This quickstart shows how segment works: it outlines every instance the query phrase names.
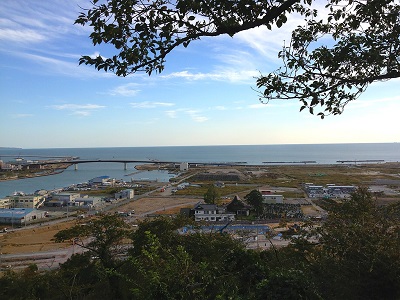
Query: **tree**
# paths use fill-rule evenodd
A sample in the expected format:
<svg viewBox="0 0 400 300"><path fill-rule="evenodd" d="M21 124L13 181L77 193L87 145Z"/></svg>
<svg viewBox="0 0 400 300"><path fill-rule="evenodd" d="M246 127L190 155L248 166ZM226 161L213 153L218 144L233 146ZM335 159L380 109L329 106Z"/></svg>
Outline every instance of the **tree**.
<svg viewBox="0 0 400 300"><path fill-rule="evenodd" d="M267 265L260 259L259 252L246 250L244 244L228 235L217 233L202 233L193 226L193 231L189 234L180 234L176 229L182 227L184 219L178 218L164 218L146 221L140 224L138 229L133 235L133 242L135 246L130 253L129 264L124 266L127 276L134 279L133 292L134 299L252 299L253 287L265 277Z"/></svg>
<svg viewBox="0 0 400 300"><path fill-rule="evenodd" d="M144 71L149 74L163 71L167 55L182 44L185 48L193 41L207 36L211 37L227 34L233 37L236 33L261 26L271 29L273 24L280 28L292 13L301 13L305 18L306 24L293 31L291 42L277 55L283 59L283 67L269 74L260 76L257 80L257 87L262 89L260 101L267 104L270 100L288 100L295 99L301 102L300 112L306 107L311 114L320 106L318 115L322 118L330 114L336 115L342 113L346 104L356 99L372 82L400 77L400 4L393 0L370 0L354 1L326 0L326 5L330 15L325 19L318 19L316 10L311 9L312 0L282 0L258 1L244 0L198 1L186 0L172 1L166 0L146 1L124 0L108 0L100 5L98 0L94 0L92 8L86 9L80 14L75 23L92 27L90 38L94 45L104 43L112 45L118 53L109 58L82 56L79 63L94 66L97 70L111 71L121 77L139 71Z"/></svg>
<svg viewBox="0 0 400 300"><path fill-rule="evenodd" d="M297 263L303 262L304 271L308 273L324 299L398 299L400 295L400 241L399 237L400 231L400 202L385 206L378 206L375 202L366 188L361 188L352 195L351 199L341 204L334 204L330 207L327 220L320 226L308 231L305 240L298 240L294 248L296 253L303 253L303 260L298 255L296 259ZM309 242L312 235L314 242Z"/></svg>
<svg viewBox="0 0 400 300"><path fill-rule="evenodd" d="M210 204L215 204L216 200L220 199L220 194L218 190L214 185L210 185L207 191L204 195L203 200L204 198L205 203Z"/></svg>
<svg viewBox="0 0 400 300"><path fill-rule="evenodd" d="M120 286L123 282L120 277L119 270L125 261L118 256L126 253L128 244L122 242L128 240L132 231L124 221L117 215L105 215L86 223L82 224L78 224L68 229L62 230L55 235L56 242L62 242L70 239L74 244L88 250L85 254L89 257L93 257L99 261L100 265L96 270L104 275L102 276L107 279L112 297L119 299L123 299L121 292ZM82 266L82 268L87 268L89 265ZM91 262L86 260L88 264Z"/></svg>
<svg viewBox="0 0 400 300"><path fill-rule="evenodd" d="M263 212L264 210L263 198L261 193L257 190L253 190L248 194L244 197L244 198L248 204L252 206L256 212L259 217Z"/></svg>
<svg viewBox="0 0 400 300"><path fill-rule="evenodd" d="M153 71L160 72L164 69L165 58L168 54L180 45L186 47L193 41L203 37L227 34L231 36L241 31L264 25L270 27L275 22L279 27L288 20L286 14L295 11L300 11L302 8L298 0L273 1L234 1L230 0L214 1L209 0L205 1L182 0L174 1L166 0L146 1L124 0L108 0L103 4L98 4L99 0L94 0L92 9L87 9L79 15L75 23L94 27L90 37L94 45L105 43L113 45L119 53L110 58L82 56L80 60L80 64L94 65L96 69L115 72L118 76L124 76L139 71L144 71L150 75ZM303 0L303 1L311 4L311 0Z"/></svg>
<svg viewBox="0 0 400 300"><path fill-rule="evenodd" d="M318 115L322 118L330 114L336 115L341 114L348 103L358 98L372 82L400 78L400 5L398 1L387 0L351 1L329 0L326 6L330 11L327 20L309 19L305 26L299 26L292 34L292 40L289 46L285 46L279 54L283 61L283 66L276 71L266 76L260 76L257 80L257 86L265 88L261 98L267 102L274 99L298 99L302 104L300 111L307 108L312 115L315 109L320 106Z"/></svg>

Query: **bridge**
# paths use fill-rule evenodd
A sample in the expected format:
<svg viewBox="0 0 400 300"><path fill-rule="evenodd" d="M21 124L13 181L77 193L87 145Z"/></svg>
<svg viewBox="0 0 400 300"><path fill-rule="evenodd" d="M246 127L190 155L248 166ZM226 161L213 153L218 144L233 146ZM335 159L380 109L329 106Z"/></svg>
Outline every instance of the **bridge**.
<svg viewBox="0 0 400 300"><path fill-rule="evenodd" d="M34 162L25 165L29 168L29 166L38 166L54 164L65 164L74 165L75 170L79 169L78 168L78 164L89 163L124 163L124 170L127 170L127 163L141 163L164 164L172 164L177 165L183 162L170 161L148 160L137 160L115 159L72 159L70 160L62 160ZM210 165L221 166L247 166L246 162L188 162L188 166Z"/></svg>

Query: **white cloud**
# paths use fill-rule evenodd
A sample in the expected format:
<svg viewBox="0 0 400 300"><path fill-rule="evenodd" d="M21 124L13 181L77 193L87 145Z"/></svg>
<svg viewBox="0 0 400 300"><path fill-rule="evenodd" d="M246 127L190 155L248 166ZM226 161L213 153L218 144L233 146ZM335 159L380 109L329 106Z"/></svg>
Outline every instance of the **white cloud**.
<svg viewBox="0 0 400 300"><path fill-rule="evenodd" d="M73 110L84 109L90 110L104 108L106 107L102 105L90 104L78 105L80 104L64 104L60 105L53 105L52 107L57 110Z"/></svg>
<svg viewBox="0 0 400 300"><path fill-rule="evenodd" d="M162 78L167 79L182 78L188 80L194 81L203 80L209 80L229 82L235 82L233 83L254 81L254 77L258 76L260 74L255 70L236 70L232 68L228 68L220 67L219 69L209 73L192 73L188 71L184 71L176 72L165 75L159 76Z"/></svg>
<svg viewBox="0 0 400 300"><path fill-rule="evenodd" d="M188 115L193 121L198 122L204 122L208 120L208 118L202 115L201 116L201 111L192 109L182 108L181 109L165 111L166 115L171 118L176 118L178 117L178 113L182 113Z"/></svg>
<svg viewBox="0 0 400 300"><path fill-rule="evenodd" d="M200 112L196 110L186 110L185 112L191 117L193 121L198 122L204 122L208 120L208 118L204 116L199 115Z"/></svg>
<svg viewBox="0 0 400 300"><path fill-rule="evenodd" d="M83 116L87 116L91 115L91 112L90 111L80 110L76 110L78 111L73 111L72 115L73 114L74 115Z"/></svg>
<svg viewBox="0 0 400 300"><path fill-rule="evenodd" d="M248 106L250 109L259 109L267 107L268 104L258 103L256 104L252 104Z"/></svg>
<svg viewBox="0 0 400 300"><path fill-rule="evenodd" d="M176 105L174 103L162 102L155 102L145 101L143 102L133 102L129 104L134 108L151 108L164 107L168 107Z"/></svg>
<svg viewBox="0 0 400 300"><path fill-rule="evenodd" d="M32 117L35 115L31 114L13 114L12 117L15 118L23 118Z"/></svg>
<svg viewBox="0 0 400 300"><path fill-rule="evenodd" d="M74 104L63 104L59 105L53 105L49 107L53 109L63 111L61 110L70 111L72 115L86 116L90 116L93 111L105 108L106 106L94 104L86 104L82 105Z"/></svg>
<svg viewBox="0 0 400 300"><path fill-rule="evenodd" d="M137 87L137 84L132 83L128 83L130 84L121 85L110 91L110 94L114 96L118 95L120 96L131 97L136 95L141 90L134 88Z"/></svg>
<svg viewBox="0 0 400 300"><path fill-rule="evenodd" d="M9 41L22 43L41 42L47 39L46 38L45 36L33 30L27 29L7 29L2 28L4 29L0 29L0 40L5 41Z"/></svg>
<svg viewBox="0 0 400 300"><path fill-rule="evenodd" d="M192 119L196 122L204 122L208 120L208 118L203 116L192 116Z"/></svg>
<svg viewBox="0 0 400 300"><path fill-rule="evenodd" d="M35 63L43 66L43 68L34 68L38 73L40 72L47 75L50 73L58 74L73 77L87 79L87 77L99 77L103 78L114 77L115 75L111 73L100 72L91 67L79 66L78 63L78 59L74 59L71 61L65 61L57 58L53 58L46 56L21 52L13 52L12 55L15 55L31 61ZM65 58L68 55L63 54ZM71 58L76 56L70 55Z"/></svg>
<svg viewBox="0 0 400 300"><path fill-rule="evenodd" d="M0 40L21 44L29 44L47 41L47 44L50 40L64 36L65 34L76 30L77 26L73 25L75 19L78 14L79 7L73 1L62 1L54 0L50 2L30 0L22 0L18 1L1 1L0 22L2 28L0 31Z"/></svg>
<svg viewBox="0 0 400 300"><path fill-rule="evenodd" d="M293 13L287 14L287 22L283 24L281 28L277 28L276 25L272 25L272 30L269 30L266 26L262 26L238 33L233 37L244 44L257 51L257 53L270 61L281 61L277 56L278 53L282 48L284 44L289 45L291 40L292 31L299 26L305 24L305 20L304 17L297 13ZM317 10L320 18L326 19L328 11L324 6L325 4L314 0L312 7Z"/></svg>
<svg viewBox="0 0 400 300"><path fill-rule="evenodd" d="M168 110L170 111L165 111L166 115L170 118L176 118L177 116L177 111L173 110Z"/></svg>

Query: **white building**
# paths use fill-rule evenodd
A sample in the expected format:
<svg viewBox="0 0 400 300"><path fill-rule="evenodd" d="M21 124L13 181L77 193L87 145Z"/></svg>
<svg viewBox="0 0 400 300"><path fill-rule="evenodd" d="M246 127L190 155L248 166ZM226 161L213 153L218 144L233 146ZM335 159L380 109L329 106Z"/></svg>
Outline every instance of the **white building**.
<svg viewBox="0 0 400 300"><path fill-rule="evenodd" d="M180 164L180 171L187 171L189 168L189 164L187 162L183 162L181 163Z"/></svg>
<svg viewBox="0 0 400 300"><path fill-rule="evenodd" d="M76 199L80 198L80 194L78 193L59 193L53 195L53 200L58 201L63 207L64 205L73 206L74 204Z"/></svg>
<svg viewBox="0 0 400 300"><path fill-rule="evenodd" d="M104 176L100 176L89 180L89 184L94 185L112 185L115 181L115 179L110 179L110 177L105 175Z"/></svg>
<svg viewBox="0 0 400 300"><path fill-rule="evenodd" d="M134 190L132 189L125 189L127 190L123 190L117 193L115 193L115 199L120 199L124 198L129 199L133 199L134 197Z"/></svg>
<svg viewBox="0 0 400 300"><path fill-rule="evenodd" d="M209 221L213 222L220 221L231 221L235 220L235 214L233 213L226 213L225 209L217 206L218 205L212 204L199 204L195 206L194 211L195 221Z"/></svg>
<svg viewBox="0 0 400 300"><path fill-rule="evenodd" d="M44 204L45 198L44 196L38 195L31 195L17 194L15 195L6 197L8 198L10 203L10 207L15 208L28 208L33 209L38 208Z"/></svg>
<svg viewBox="0 0 400 300"><path fill-rule="evenodd" d="M266 195L262 195L264 205L265 204L270 204L283 203L283 196L281 195L265 194Z"/></svg>
<svg viewBox="0 0 400 300"><path fill-rule="evenodd" d="M81 197L76 199L75 200L75 206L88 207L94 207L100 203L100 199L99 198L91 197Z"/></svg>
<svg viewBox="0 0 400 300"><path fill-rule="evenodd" d="M10 208L10 199L8 198L2 198L4 199L0 199L0 209L1 209L8 208L6 209Z"/></svg>
<svg viewBox="0 0 400 300"><path fill-rule="evenodd" d="M9 209L0 209L0 223L5 224L9 224L13 226L20 226L22 225L38 219L41 219L46 217L46 213L47 212L34 209L16 208L13 208Z"/></svg>

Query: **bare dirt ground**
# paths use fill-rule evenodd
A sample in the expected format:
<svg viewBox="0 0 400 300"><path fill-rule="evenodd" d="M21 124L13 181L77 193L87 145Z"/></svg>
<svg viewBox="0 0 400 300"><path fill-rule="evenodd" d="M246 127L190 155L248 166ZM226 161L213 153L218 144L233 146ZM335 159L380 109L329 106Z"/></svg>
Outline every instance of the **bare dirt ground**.
<svg viewBox="0 0 400 300"><path fill-rule="evenodd" d="M29 227L7 232L0 235L0 249L1 254L29 253L61 249L65 247L68 243L55 243L52 239L57 232L73 225L76 221L69 221L61 223L50 225L45 224L39 227L30 228Z"/></svg>
<svg viewBox="0 0 400 300"><path fill-rule="evenodd" d="M9 232L0 234L0 254L30 253L55 250L62 249L71 245L68 243L56 243L52 240L54 236L58 231L71 227L77 222L74 218L73 220L61 222L56 224L48 224L44 223L40 226L21 228L9 231ZM179 212L180 208L185 207L192 206L200 200L195 198L171 197L150 197L140 199L115 209L115 211L128 211L135 210L135 214L132 218L139 220L150 214L171 214Z"/></svg>
<svg viewBox="0 0 400 300"><path fill-rule="evenodd" d="M202 200L198 198L184 197L147 197L136 201L134 201L118 208L118 210L126 211L135 210L135 216L138 218L144 217L149 214L164 214L169 213L170 209L179 208L178 209L185 207L193 207L193 205Z"/></svg>

